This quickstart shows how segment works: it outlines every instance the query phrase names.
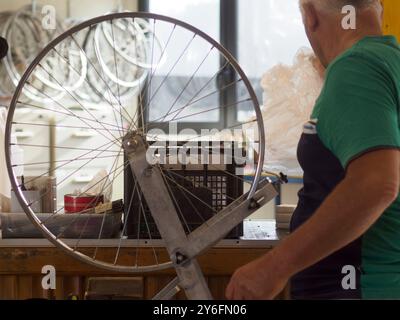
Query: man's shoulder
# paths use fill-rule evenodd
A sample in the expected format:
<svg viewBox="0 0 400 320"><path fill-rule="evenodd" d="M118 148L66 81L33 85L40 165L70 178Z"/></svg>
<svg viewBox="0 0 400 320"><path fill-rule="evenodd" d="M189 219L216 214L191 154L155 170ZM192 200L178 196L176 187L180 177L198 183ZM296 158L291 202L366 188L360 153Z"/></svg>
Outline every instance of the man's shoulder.
<svg viewBox="0 0 400 320"><path fill-rule="evenodd" d="M381 68L385 65L385 61L381 59L377 56L371 52L365 51L353 50L347 52L332 62L329 66L327 70L327 77L331 76L330 75L344 72L345 73L356 71L366 72L370 69Z"/></svg>
<svg viewBox="0 0 400 320"><path fill-rule="evenodd" d="M400 80L400 47L394 42L389 42L386 37L382 37L382 41L361 41L338 57L330 64L327 71L327 75L339 73L357 71L361 76L363 73L376 72L380 73L384 72L388 73Z"/></svg>
<svg viewBox="0 0 400 320"><path fill-rule="evenodd" d="M398 59L384 56L378 54L380 50L391 50L390 48L376 49L375 45L358 45L353 47L334 60L329 66L326 73L325 82L323 89L314 109L314 114L318 114L321 108L335 110L339 113L338 100L342 105L344 100L356 103L360 96L360 92L363 92L362 97L369 101L375 101L378 94L381 98L385 97L389 100L398 103L399 99L400 85L400 50L398 50Z"/></svg>

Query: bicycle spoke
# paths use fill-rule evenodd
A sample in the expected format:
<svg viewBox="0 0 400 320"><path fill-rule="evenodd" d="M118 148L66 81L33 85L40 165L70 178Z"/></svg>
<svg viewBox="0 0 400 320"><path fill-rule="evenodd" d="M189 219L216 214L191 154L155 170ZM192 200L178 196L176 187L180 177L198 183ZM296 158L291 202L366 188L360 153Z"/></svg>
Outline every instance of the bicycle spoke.
<svg viewBox="0 0 400 320"><path fill-rule="evenodd" d="M139 194L139 204L141 208L143 215L143 216L150 240L151 241L153 240L152 237L150 228L147 220L146 213L144 209L143 202L142 194ZM159 265L158 258L154 247L152 247L153 254L155 258L156 265Z"/></svg>
<svg viewBox="0 0 400 320"><path fill-rule="evenodd" d="M95 131L102 130L107 130L121 132L117 129L110 129L98 128L94 128L78 126L61 125L57 124L58 125L48 124L33 123L19 122L14 122L13 120L12 124L15 125L34 126L46 127L53 128L63 128L72 129L91 130Z"/></svg>
<svg viewBox="0 0 400 320"><path fill-rule="evenodd" d="M70 223L64 228L62 232L57 235L56 238L57 239L61 238L68 229L76 222L78 218L83 213L78 213ZM126 168L129 164L130 163L126 162L111 172L109 173L112 174L118 170L123 169L117 174L117 178ZM91 189L102 182L102 181L107 179L109 177L108 176L103 178L90 188L89 188L77 195L78 197L85 194ZM43 225L49 220L55 217L56 213L44 221L42 223ZM86 205L86 206L83 210L89 209L90 203ZM112 186L112 182L109 182L106 187L107 189L111 184ZM64 209L64 207L61 208L60 211ZM94 203L94 202L95 201L91 202Z"/></svg>
<svg viewBox="0 0 400 320"><path fill-rule="evenodd" d="M110 182L110 186L112 186L113 185L116 178L116 170L112 171L114 170L112 169L117 166L121 153L119 153L119 155L115 157L115 159L109 171L107 177L111 176L111 171L113 176L113 177ZM86 229L88 222L89 224L90 218L90 214L89 216L86 220L85 224L81 231L78 239L74 247L75 251L78 246L82 238L83 234ZM96 197L93 203L97 203L101 196L105 196L103 194L106 187L107 181L108 180L105 180L103 186L102 184L101 190ZM106 217L107 213L105 211L103 214L102 224L101 224L103 227ZM99 234L100 239L101 237L102 227ZM85 208L81 211L84 211L89 208ZM112 203L112 198L111 201Z"/></svg>
<svg viewBox="0 0 400 320"><path fill-rule="evenodd" d="M111 150L107 150L84 148L71 147L63 146L57 146L39 145L34 144L16 143L10 143L11 146L21 146L30 147L47 148L64 149L71 150L90 151L96 151L112 152L114 153L119 151ZM113 141L108 142L111 143L113 143Z"/></svg>
<svg viewBox="0 0 400 320"><path fill-rule="evenodd" d="M129 216L131 212L134 197L137 187L137 182L135 179L135 184L133 190L129 203L127 212L125 212L126 216L124 216L124 223L120 239L118 245L117 251L114 260L114 265L116 265L117 264L120 251L122 243L123 238L128 224ZM139 245L138 243L136 250L138 250ZM138 224L138 230L140 230L140 226ZM139 235L137 239L139 240ZM97 246L96 248L96 253L97 251ZM140 213L137 215L140 216ZM96 255L95 253L94 258Z"/></svg>
<svg viewBox="0 0 400 320"><path fill-rule="evenodd" d="M173 171L168 171L172 174L179 177L180 178L185 180L189 182L193 182L187 178ZM213 192L213 188L212 190L208 185L205 185L204 182L201 186L206 189L212 192ZM229 196L226 197L233 201L234 199L235 201L235 199ZM191 193L192 195L194 194L192 193Z"/></svg>
<svg viewBox="0 0 400 320"><path fill-rule="evenodd" d="M150 79L151 81L156 73L157 69L165 55L166 51L176 29L176 25L174 25L170 34L169 35L165 45L161 53L160 58L156 66L150 76ZM147 88L147 83L142 90L138 91L140 92L139 98L143 103L143 92L146 92ZM134 120L136 118L136 119L136 120L142 117L143 119L144 115L143 105L141 105L141 115L137 117L137 118L136 117L137 112L134 115Z"/></svg>
<svg viewBox="0 0 400 320"><path fill-rule="evenodd" d="M211 53L214 49L214 46L212 46L210 50L209 50L207 54L201 62L187 82L184 87L176 98L173 103L170 107L166 113L166 114L162 120L163 121L165 120L168 114L172 111L176 104L182 96L185 91L193 80L197 73L203 65ZM173 118L172 121L174 120Z"/></svg>
<svg viewBox="0 0 400 320"><path fill-rule="evenodd" d="M70 162L72 160L70 159L66 160L58 160L42 162L29 163L23 164L18 164L12 165L13 168L20 167L32 166L36 166L45 164L58 163ZM75 159L74 161L80 161L98 159L108 159L116 157L114 156L101 156L103 157L98 157L82 158L78 160Z"/></svg>
<svg viewBox="0 0 400 320"><path fill-rule="evenodd" d="M92 162L95 159L97 158L92 158L93 159L89 160L82 165L77 169L76 169L71 173L69 174L60 181L55 184L55 187L57 187L59 186L66 181L75 174ZM33 203L34 204L41 200L39 199L29 204L28 203L28 207L31 207ZM105 152L101 151L97 156L101 155L101 154ZM49 190L47 193L52 191Z"/></svg>
<svg viewBox="0 0 400 320"><path fill-rule="evenodd" d="M183 116L174 120L175 121L186 119L196 116L208 113L214 111L222 109L226 109L230 108L235 107L240 104L245 103L252 100L250 99L252 98L248 98L237 102L228 104L221 107L220 106L205 110L194 113L191 114L187 116ZM242 124L239 125L243 125L243 122ZM157 139L157 136L156 137Z"/></svg>
<svg viewBox="0 0 400 320"><path fill-rule="evenodd" d="M43 95L44 95L50 99L59 106L68 112L73 116L81 121L86 125L90 127L92 127L81 117L80 117L73 112L69 109L62 105L57 101L53 99L53 98L49 96L45 93L43 91ZM92 115L93 121L101 125L100 121L94 117ZM100 132L101 135L107 139L111 141L113 141L108 137L104 135L104 134ZM29 84L28 80L27 83ZM102 126L104 127L103 124Z"/></svg>
<svg viewBox="0 0 400 320"><path fill-rule="evenodd" d="M80 50L85 56L91 66L99 78L100 78L107 88L107 89L110 95L111 93L117 102L118 102L118 99L113 92L108 83L104 78L104 74L103 77L100 74L98 70L94 65L93 61L87 56L87 54L79 44L73 35L70 35L71 39L73 40ZM129 112L127 112L125 107L121 104L120 105L121 109L125 111L125 112L129 117Z"/></svg>
<svg viewBox="0 0 400 320"><path fill-rule="evenodd" d="M55 147L57 148L79 150L90 151L86 153L75 158L64 164L59 166L52 170L57 170L62 168L66 166L68 164L80 159L82 157L84 157L93 152L99 151L110 152L119 152L117 151L109 151L107 148L102 150L99 148L103 148L112 143L113 142L110 142L103 145L96 149L83 149L79 148L61 147ZM10 143L10 146L17 146L15 145L22 146L30 146L43 148L44 147L50 148L52 147L46 146L34 145L24 144L20 144ZM52 171L47 171L47 172L24 183L31 183L44 176L50 173ZM21 184L17 187L21 188L23 184Z"/></svg>
<svg viewBox="0 0 400 320"><path fill-rule="evenodd" d="M150 105L152 101L162 87L166 82L175 68L186 53L188 50L191 44L194 40L197 35L198 34L194 34L194 35L191 39L187 44L182 52L174 64L161 83L149 99L143 111L144 113L146 110Z"/></svg>
<svg viewBox="0 0 400 320"><path fill-rule="evenodd" d="M185 225L189 234L191 231L188 224L186 219L183 213L175 196L173 191L170 186L163 171L159 165L158 166L158 167L160 171L163 178L164 182L171 197L177 211L178 215L184 223L184 227Z"/></svg>
<svg viewBox="0 0 400 320"><path fill-rule="evenodd" d="M50 109L42 107L29 103L25 102L17 101L17 103L38 109L44 110L46 111L50 111L54 113L66 115L77 119L81 119L85 120L89 122L94 122L98 123L98 121L95 121L91 119L79 116L73 113L67 113L60 111L52 109ZM122 129L122 128L116 125L102 122L100 121L101 124L112 127L120 129ZM94 128L90 126L89 126L90 129Z"/></svg>
<svg viewBox="0 0 400 320"><path fill-rule="evenodd" d="M179 114L184 110L200 101L213 95L217 93L225 90L242 81L242 79L238 79L231 83L202 97L188 103L182 107L179 108L173 111L168 114L150 122L150 124L153 124L153 128L157 127L157 123L165 117L165 118L175 113ZM175 117L174 119L170 121L177 120ZM201 92L200 90L197 95Z"/></svg>
<svg viewBox="0 0 400 320"><path fill-rule="evenodd" d="M97 94L103 97L106 102L110 105L113 110L113 114L115 115L115 106L112 105L110 101L111 101L111 96L109 91L107 90L109 97L110 100L107 100L104 95L104 93L99 92L99 90L97 88L93 87L96 93ZM70 64L55 48L52 49L71 67L75 72L79 74L79 72L71 65ZM84 79L84 80L89 86L91 85L88 80L86 76ZM123 121L121 121L121 130L123 127ZM121 136L123 135L123 131L119 130ZM122 117L122 112L121 115ZM125 116L124 118L126 119ZM104 77L104 74L103 75Z"/></svg>
<svg viewBox="0 0 400 320"><path fill-rule="evenodd" d="M166 177L167 179L174 183L177 187L182 189L193 196L193 198L197 199L199 201L204 205L214 212L215 215L217 212L217 211L204 201L191 192L189 190L182 186L173 179L167 176Z"/></svg>
<svg viewBox="0 0 400 320"><path fill-rule="evenodd" d="M103 181L108 179L108 176L102 178L94 184L89 188L85 189L86 190L79 192L81 193L76 194L77 197L79 197L86 194L92 189L98 185ZM42 221L41 224L45 225L46 222L54 218L55 217L65 209L65 206L63 206L61 207L50 215L51 216L47 218ZM127 163L124 163L113 171L112 174L115 171L120 170L121 168L125 166L126 169ZM84 210L89 208L88 205L84 208ZM75 219L74 219L73 222L77 220ZM107 185L107 186L108 187L110 184Z"/></svg>
<svg viewBox="0 0 400 320"><path fill-rule="evenodd" d="M152 44L151 63L151 74L153 74L153 70L154 54L154 49L156 28L156 21L154 18L153 23L153 31ZM150 97L151 95L152 83L153 77L150 77L149 79L148 92L147 96ZM144 134L146 131L144 127L143 132ZM142 112L142 120L144 115ZM145 122L143 122L143 125L145 125Z"/></svg>
<svg viewBox="0 0 400 320"><path fill-rule="evenodd" d="M116 46L115 42L114 27L112 19L110 22L111 26L111 30L113 43L113 53L115 68L115 73L117 80L117 85L118 101L121 106L121 96L119 80L119 76L117 63L116 50L115 48ZM122 114L123 113L120 113L121 117L121 123L123 123ZM133 121L132 118L131 121Z"/></svg>
<svg viewBox="0 0 400 320"><path fill-rule="evenodd" d="M65 92L67 92L70 97L79 104L82 109L90 115L93 119L94 120L101 125L101 124L93 114L93 113L88 110L69 90L62 86L56 78L52 75L39 63L38 66L42 69L52 78L56 81ZM103 128L107 130L111 135L115 140L116 138L111 131L108 131L103 125Z"/></svg>

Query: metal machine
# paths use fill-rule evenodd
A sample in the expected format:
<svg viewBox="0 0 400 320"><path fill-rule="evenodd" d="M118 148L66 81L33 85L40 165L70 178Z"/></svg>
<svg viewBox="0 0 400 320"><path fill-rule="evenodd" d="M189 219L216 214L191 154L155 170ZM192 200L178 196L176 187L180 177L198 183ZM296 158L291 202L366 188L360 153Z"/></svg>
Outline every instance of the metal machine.
<svg viewBox="0 0 400 320"><path fill-rule="evenodd" d="M6 132L6 153L8 170L12 185L21 205L33 224L56 246L73 257L97 267L124 273L140 273L175 267L177 277L154 298L167 299L175 295L177 287L183 289L189 299L212 299L211 295L195 257L215 244L245 219L277 195L277 183L262 178L265 142L263 122L258 101L248 79L233 57L219 44L201 31L188 24L168 17L147 13L124 12L98 17L74 27L51 42L34 60L21 78L10 106ZM81 194L89 193L94 188L99 195L111 186L113 190L113 200L121 198L125 187L120 175L128 169L136 179L131 193L139 192L146 202L168 254L164 255L155 249L155 240L129 239L125 235L126 223L118 239L114 241L115 252L112 256L101 254L99 249L104 241L100 231L94 240L95 246L91 252L80 247L81 238L66 242L63 235L70 225L62 226L61 231L54 234L47 226L58 216L64 214L62 203L46 220L39 219L33 203L25 197L15 168L35 168L36 177L55 175L57 189L62 190L67 181L81 177L94 162L96 168L106 169L108 174L87 190L79 190ZM154 142L162 143L175 138L187 142L190 150L190 141L220 141L240 143L247 151L246 161L238 175L227 172L246 186L246 192L232 200L221 194L213 195L225 204L218 209L210 208L214 214L193 231L188 228L171 187L172 182L196 213L202 215L190 201L190 197L195 197L182 181L201 185L204 189L211 188L207 181L187 181L169 167L160 165L159 156L148 156ZM40 139L17 143L25 152L23 163L15 161L13 154L15 128L21 125L32 128L40 126L56 128L58 139L51 141ZM96 106L89 104L72 80L82 79L82 61L85 61L84 79L85 93L90 87L98 102ZM241 93L227 102L209 98L234 86L239 88ZM48 123L45 118L33 121L20 120L23 114L39 111L49 113L54 122ZM120 250L125 247L135 247L130 259L120 259ZM236 114L240 109L248 116L245 121L229 116L231 109ZM50 71L48 67L55 64L62 70L67 70L68 76ZM219 130L203 132L204 119ZM131 90L135 91L137 99L126 100L120 98ZM232 83L220 82L221 74L230 72ZM163 130L166 124L172 124L178 130L174 133ZM226 154L223 161L237 160L237 154ZM32 157L32 151L41 150L41 160ZM69 129L74 131L74 140L65 139ZM50 89L39 90L44 79ZM145 213L137 215L148 226ZM209 166L219 166L209 161L212 154L205 160ZM82 228L82 233L90 221L90 214ZM124 203L128 207L124 214L129 215L131 203ZM68 45L72 45L75 55L69 54ZM253 137L245 130L252 127ZM33 91L36 97L35 101L29 98ZM219 180L214 182L223 185L227 181ZM49 150L54 151L52 156L46 156ZM168 88L174 88L173 95Z"/></svg>

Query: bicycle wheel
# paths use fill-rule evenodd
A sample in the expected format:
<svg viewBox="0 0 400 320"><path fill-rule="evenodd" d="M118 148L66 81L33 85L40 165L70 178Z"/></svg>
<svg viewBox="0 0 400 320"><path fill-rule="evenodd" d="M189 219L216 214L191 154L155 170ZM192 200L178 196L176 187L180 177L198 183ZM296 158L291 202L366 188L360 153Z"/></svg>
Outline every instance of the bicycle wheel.
<svg viewBox="0 0 400 320"><path fill-rule="evenodd" d="M236 206L240 197L252 198L257 190L262 170L265 144L263 123L258 101L249 81L235 59L217 42L201 31L188 24L168 17L147 13L123 12L95 18L72 28L54 40L34 59L19 83L9 109L6 132L6 159L12 186L23 209L33 223L49 241L73 257L97 267L125 273L146 272L173 267L170 255L162 249L163 240L153 219L155 214L149 209L153 200L143 193L134 170L135 164L127 159L126 137L139 137L147 150L149 169L158 168L183 228L188 236L225 208ZM97 106L91 106L75 92L68 79L52 73L43 62L50 56L59 55L67 70L82 75L70 60L76 57L77 49L87 62L86 90L93 89L93 94L102 99ZM57 205L44 219L39 204L49 195L43 194L36 200L31 200L23 190L40 178L49 176L56 177ZM42 98L35 102L27 101L25 91L36 87L32 79L38 71L58 86L58 90L66 95L63 100L56 100L45 92L35 92ZM75 196L92 196L92 200L63 225L59 225L67 215L63 195L71 193ZM138 77L138 88L129 88L136 91L136 98L122 101L120 94L128 89L121 87L122 81L113 82L106 74L112 73L116 80L128 79L144 67L148 68L146 78ZM118 25L118 42L123 41L123 26L144 25L143 21L147 21L146 39L139 37L132 40L132 30L126 28L131 46L138 46L137 50L120 45L110 45L110 40L115 41L115 25ZM108 56L106 73L101 62L87 48L83 43L92 30L105 30L104 42L97 45L102 57ZM125 200L123 217L114 212L108 212L101 215L89 214L84 210L102 201L116 201L122 198ZM104 231L110 220L120 227L114 240L107 240ZM245 107L252 111L247 121L237 122L235 116L239 107ZM225 102L219 93L236 88L248 94L237 99L233 93ZM14 142L15 133L30 129L34 134ZM89 181L99 171L101 176L86 188L82 186L75 190L80 183ZM246 124L253 124L257 129L253 137L243 129ZM22 161L17 159L14 152L17 145L25 151ZM39 129L56 133L56 137L49 138L37 133ZM77 227L79 234L73 240L65 236ZM75 55L65 53L67 43L72 43ZM128 256L121 258L123 248L133 248ZM104 245L109 246L107 253L101 252ZM228 82L222 76L227 73L231 76ZM86 240L89 236L92 245L89 249ZM125 50L125 56L118 55L118 50ZM88 230L96 230L95 236L88 234ZM57 220L57 232L52 228ZM136 63L128 64L127 57ZM23 169L25 179L21 179Z"/></svg>
<svg viewBox="0 0 400 320"><path fill-rule="evenodd" d="M42 27L42 15L37 11L32 11L32 6L26 6L13 13L10 14L2 29L2 36L7 39L10 49L2 63L13 86L16 87L21 79L23 73L34 58L56 35L65 31L57 18L56 23L56 28L53 30L47 30ZM44 91L54 99L59 99L63 98L63 93L56 89L54 83L44 75L39 72L35 72L35 76L30 80L35 83L36 88L26 86L24 93L26 97L32 100L42 99L40 103L52 101L37 94L37 91ZM67 68L62 74L64 78L63 81L69 80L71 85L79 83L85 75L79 75L80 80L74 73L74 79L70 79L70 73ZM59 66L56 60L60 57L50 55L41 63L55 67ZM85 61L70 61L76 68ZM36 9L41 9L41 6Z"/></svg>

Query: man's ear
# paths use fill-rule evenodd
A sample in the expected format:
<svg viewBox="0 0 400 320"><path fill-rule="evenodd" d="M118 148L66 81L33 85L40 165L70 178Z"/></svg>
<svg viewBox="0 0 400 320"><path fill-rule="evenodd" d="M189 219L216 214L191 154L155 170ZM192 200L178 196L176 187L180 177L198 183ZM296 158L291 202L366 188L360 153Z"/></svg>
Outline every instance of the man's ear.
<svg viewBox="0 0 400 320"><path fill-rule="evenodd" d="M0 60L4 58L7 55L9 48L7 41L7 40L1 37L0 38Z"/></svg>
<svg viewBox="0 0 400 320"><path fill-rule="evenodd" d="M304 4L303 5L303 9L304 23L307 30L311 32L314 32L317 28L319 24L318 15L316 10L314 4L308 2Z"/></svg>

